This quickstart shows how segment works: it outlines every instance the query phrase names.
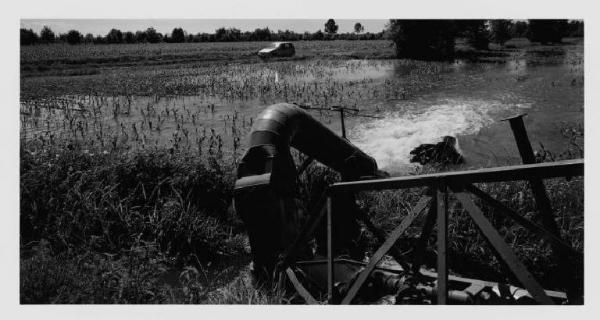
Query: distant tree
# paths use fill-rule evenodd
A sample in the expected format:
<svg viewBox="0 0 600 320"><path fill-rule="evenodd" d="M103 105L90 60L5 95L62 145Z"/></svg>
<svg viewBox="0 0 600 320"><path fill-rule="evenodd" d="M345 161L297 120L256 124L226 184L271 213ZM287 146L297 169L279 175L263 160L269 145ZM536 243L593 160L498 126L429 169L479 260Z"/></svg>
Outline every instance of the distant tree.
<svg viewBox="0 0 600 320"><path fill-rule="evenodd" d="M118 43L122 43L123 41L123 35L121 31L113 28L109 32L106 36L106 39L107 43L112 43L110 44Z"/></svg>
<svg viewBox="0 0 600 320"><path fill-rule="evenodd" d="M94 38L93 34L89 33L87 33L84 38L84 42L87 43L94 43Z"/></svg>
<svg viewBox="0 0 600 320"><path fill-rule="evenodd" d="M524 21L516 21L511 27L510 34L511 32L511 37L514 38L524 37L527 35L528 29L528 23Z"/></svg>
<svg viewBox="0 0 600 320"><path fill-rule="evenodd" d="M41 31L40 34L40 38L43 43L52 43L54 42L56 37L55 36L54 32L47 26L44 26Z"/></svg>
<svg viewBox="0 0 600 320"><path fill-rule="evenodd" d="M142 31L136 31L135 36L135 42L138 43L143 43L148 42L147 40L147 36L146 32Z"/></svg>
<svg viewBox="0 0 600 320"><path fill-rule="evenodd" d="M325 30L324 28L325 33L330 34L332 35L337 33L338 29L339 28L334 19L328 19L326 23L324 24Z"/></svg>
<svg viewBox="0 0 600 320"><path fill-rule="evenodd" d="M511 38L510 28L511 30L512 22L509 20L497 19L495 20L490 20L490 39L495 43L503 45Z"/></svg>
<svg viewBox="0 0 600 320"><path fill-rule="evenodd" d="M311 35L311 40L324 40L324 33L320 30L318 30L318 31Z"/></svg>
<svg viewBox="0 0 600 320"><path fill-rule="evenodd" d="M67 35L66 33L63 33L59 34L56 38L58 41L63 43L67 42Z"/></svg>
<svg viewBox="0 0 600 320"><path fill-rule="evenodd" d="M76 30L69 30L66 36L66 41L67 43L72 45L79 44L81 43L83 38L80 32Z"/></svg>
<svg viewBox="0 0 600 320"><path fill-rule="evenodd" d="M131 44L136 42L136 38L134 33L130 31L126 31L128 32L123 33L123 41L126 43Z"/></svg>
<svg viewBox="0 0 600 320"><path fill-rule="evenodd" d="M227 29L223 27L222 27L215 30L215 37L216 41L226 41Z"/></svg>
<svg viewBox="0 0 600 320"><path fill-rule="evenodd" d="M527 36L531 42L539 42L543 44L550 43L560 43L564 34L566 29L568 28L568 24L567 20L561 20L553 19L555 20L545 19L546 20L538 19L534 20L529 20L529 28Z"/></svg>
<svg viewBox="0 0 600 320"><path fill-rule="evenodd" d="M231 28L227 29L223 27L221 27L215 31L215 37L216 41L239 41L241 38L241 32L240 30L235 28Z"/></svg>
<svg viewBox="0 0 600 320"><path fill-rule="evenodd" d="M480 50L484 50L488 49L489 43L489 33L487 29L485 20L456 20L456 24L458 35L463 36L466 40L469 45L476 49Z"/></svg>
<svg viewBox="0 0 600 320"><path fill-rule="evenodd" d="M101 35L98 35L94 36L94 38L93 43L96 44L105 44L106 42L106 40L104 36Z"/></svg>
<svg viewBox="0 0 600 320"><path fill-rule="evenodd" d="M157 43L161 42L163 38L162 34L158 33L154 28L150 27L145 31L146 37L147 42L152 43Z"/></svg>
<svg viewBox="0 0 600 320"><path fill-rule="evenodd" d="M229 28L228 31L227 35L228 41L239 41L241 38L241 30L234 28Z"/></svg>
<svg viewBox="0 0 600 320"><path fill-rule="evenodd" d="M27 29L21 28L20 31L20 44L23 45L32 45L38 42L40 40L39 39L36 33L31 29Z"/></svg>
<svg viewBox="0 0 600 320"><path fill-rule="evenodd" d="M272 40L272 36L271 32L268 27L264 27L266 28L259 28L255 29L254 34L255 39L259 41L268 41Z"/></svg>
<svg viewBox="0 0 600 320"><path fill-rule="evenodd" d="M171 41L175 43L181 43L186 41L186 37L183 29L181 28L175 28L172 30L171 37Z"/></svg>
<svg viewBox="0 0 600 320"><path fill-rule="evenodd" d="M408 58L428 60L445 60L453 58L454 54L455 38L456 33L455 24L452 20L407 20L391 19L385 29L386 37L394 42L396 49L396 55L400 58Z"/></svg>
<svg viewBox="0 0 600 320"><path fill-rule="evenodd" d="M364 30L364 28L360 22L356 22L358 23L355 23L354 28L354 32L358 34L363 32Z"/></svg>

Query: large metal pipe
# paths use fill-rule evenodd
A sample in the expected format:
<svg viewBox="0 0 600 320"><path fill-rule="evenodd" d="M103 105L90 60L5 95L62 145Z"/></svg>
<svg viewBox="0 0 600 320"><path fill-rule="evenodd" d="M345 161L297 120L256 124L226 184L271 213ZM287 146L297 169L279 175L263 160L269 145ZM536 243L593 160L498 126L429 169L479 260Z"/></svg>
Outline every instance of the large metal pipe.
<svg viewBox="0 0 600 320"><path fill-rule="evenodd" d="M286 161L289 157L289 147L292 147L317 160L327 166L350 178L359 178L360 176L375 175L377 171L377 165L374 159L352 144L347 140L340 137L309 114L304 110L294 105L286 103L279 103L269 107L262 112L257 119L250 136L249 149L243 158L238 170L238 178L267 173L273 171L273 163L277 157L281 157Z"/></svg>
<svg viewBox="0 0 600 320"><path fill-rule="evenodd" d="M302 206L297 204L296 193L296 168L289 149L294 148L340 173L344 180L354 180L366 176L374 176L378 173L376 161L347 140L337 135L301 108L287 103L279 103L266 108L257 118L250 136L249 148L241 160L238 168L234 196L235 210L244 222L249 236L255 270L260 269L270 275L278 256L295 238L301 228ZM343 225L342 218L336 221L336 225ZM351 234L347 227L346 234Z"/></svg>

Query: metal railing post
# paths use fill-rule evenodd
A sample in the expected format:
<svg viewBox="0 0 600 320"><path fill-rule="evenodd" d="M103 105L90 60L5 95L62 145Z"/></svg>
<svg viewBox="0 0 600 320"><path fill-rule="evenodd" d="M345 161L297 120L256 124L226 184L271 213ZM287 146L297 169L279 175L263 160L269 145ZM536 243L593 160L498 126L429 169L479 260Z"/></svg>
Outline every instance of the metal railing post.
<svg viewBox="0 0 600 320"><path fill-rule="evenodd" d="M332 304L334 300L334 269L333 236L332 234L333 230L333 226L332 203L332 196L328 194L327 201L327 273L328 277L327 290L328 303Z"/></svg>
<svg viewBox="0 0 600 320"><path fill-rule="evenodd" d="M438 185L436 189L437 219L437 269L438 274L437 281L437 304L443 305L447 304L447 285L448 279L447 256L447 223L448 219L447 214L447 189L445 185Z"/></svg>
<svg viewBox="0 0 600 320"><path fill-rule="evenodd" d="M340 110L341 124L342 136L345 140L346 136L346 133L344 117L344 109L343 107L338 110Z"/></svg>
<svg viewBox="0 0 600 320"><path fill-rule="evenodd" d="M553 212L549 198L546 191L544 183L541 179L529 178L528 180L531 187L542 222L542 226L562 240ZM521 114L504 120L508 120L516 142L523 164L534 164L536 161L535 156L522 118L527 114ZM565 251L554 243L550 243L552 249L558 261L559 274L572 276L568 264L569 258ZM573 281L564 281L563 283L568 293L573 291L569 288L573 285Z"/></svg>

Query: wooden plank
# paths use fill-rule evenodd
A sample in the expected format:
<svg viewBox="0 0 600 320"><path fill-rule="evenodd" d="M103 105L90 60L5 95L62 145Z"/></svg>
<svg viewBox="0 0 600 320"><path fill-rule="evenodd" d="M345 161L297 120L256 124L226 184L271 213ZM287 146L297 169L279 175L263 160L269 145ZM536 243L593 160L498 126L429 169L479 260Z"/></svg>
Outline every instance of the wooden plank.
<svg viewBox="0 0 600 320"><path fill-rule="evenodd" d="M292 269L288 267L286 270L286 273L290 281L300 296L305 300L307 304L319 304L319 303L305 288L299 281L295 275L295 274Z"/></svg>
<svg viewBox="0 0 600 320"><path fill-rule="evenodd" d="M379 262L404 232L408 228L423 209L428 205L430 198L429 196L423 196L411 211L402 221L399 226L394 229L386 240L370 259L368 264L360 274L356 281L353 283L346 296L342 301L342 304L349 304L354 298L360 288L364 283L373 270Z"/></svg>
<svg viewBox="0 0 600 320"><path fill-rule="evenodd" d="M448 218L446 209L447 207L447 200L446 187L444 186L438 188L436 193L437 205L437 282L437 304L443 305L447 304L448 292L448 279L447 256L447 238Z"/></svg>
<svg viewBox="0 0 600 320"><path fill-rule="evenodd" d="M464 171L447 172L413 176L406 176L383 179L361 181L341 182L332 185L330 189L333 192L354 192L370 190L376 190L397 189L419 187L441 184L445 181L458 185L463 185L469 183L510 181L523 180L534 178L542 179L566 176L578 176L583 175L584 163L583 159L575 159L548 163L541 163L510 166Z"/></svg>
<svg viewBox="0 0 600 320"><path fill-rule="evenodd" d="M327 268L327 277L328 281L327 286L328 290L327 293L328 297L328 301L330 304L333 303L334 287L334 267L333 238L332 231L333 233L332 208L332 200L331 196L328 196L327 201L327 257L328 261Z"/></svg>
<svg viewBox="0 0 600 320"><path fill-rule="evenodd" d="M532 231L540 234L545 237L556 245L562 247L565 251L569 251L573 257L579 260L583 261L583 254L577 251L568 244L551 232L545 229L541 226L525 218L512 210L480 189L473 185L466 185L464 188L478 197L491 206L499 210L499 212L511 218L526 228Z"/></svg>
<svg viewBox="0 0 600 320"><path fill-rule="evenodd" d="M506 264L535 300L542 304L554 304L552 300L548 297L542 287L520 261L508 245L506 244L501 236L483 214L479 208L474 203L467 193L461 192L455 192L456 197L461 203L493 248L498 258L506 263Z"/></svg>

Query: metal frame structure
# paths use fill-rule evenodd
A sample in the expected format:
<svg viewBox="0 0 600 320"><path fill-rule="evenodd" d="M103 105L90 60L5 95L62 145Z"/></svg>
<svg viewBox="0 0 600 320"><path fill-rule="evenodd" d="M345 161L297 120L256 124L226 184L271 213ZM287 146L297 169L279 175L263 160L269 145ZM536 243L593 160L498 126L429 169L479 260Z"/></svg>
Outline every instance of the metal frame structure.
<svg viewBox="0 0 600 320"><path fill-rule="evenodd" d="M561 271L568 279L571 273L565 262L571 259L583 261L583 255L561 239L543 183L543 179L562 177L582 176L584 172L584 163L582 159L562 161L550 163L535 163L533 152L520 115L509 119L524 164L520 165L465 171L450 172L372 180L333 183L310 216L309 220L294 243L280 256L279 270L284 270L300 295L310 304L318 303L296 278L292 270L289 266L294 263L294 253L299 243L308 239L325 214L327 221L327 303L350 304L362 286L384 256L391 250L391 254L405 270L410 270L415 274L422 274L421 265L427 239L437 222L437 281L435 290L438 304L446 304L448 297L448 282L449 278L446 252L448 241L448 197L451 192L469 215L481 233L492 247L497 259L502 260L537 303L544 304L554 304L553 300L522 263L472 199L470 194L474 195L484 202L529 230L542 235L551 245L553 252L556 256ZM423 186L427 190L416 205L387 237L370 222L367 214L360 217L365 224L382 243L348 290L345 297L335 297L334 278L335 251L332 235L335 222L333 218L332 200L341 194L370 191L406 189ZM531 187L541 216L542 226L523 217L475 186L474 183L513 181L527 180ZM430 208L415 249L411 266L407 263L401 253L393 247L399 238L428 205ZM568 296L571 292L566 284Z"/></svg>

